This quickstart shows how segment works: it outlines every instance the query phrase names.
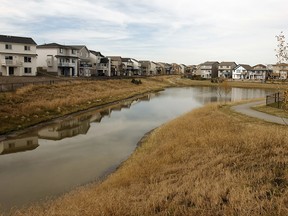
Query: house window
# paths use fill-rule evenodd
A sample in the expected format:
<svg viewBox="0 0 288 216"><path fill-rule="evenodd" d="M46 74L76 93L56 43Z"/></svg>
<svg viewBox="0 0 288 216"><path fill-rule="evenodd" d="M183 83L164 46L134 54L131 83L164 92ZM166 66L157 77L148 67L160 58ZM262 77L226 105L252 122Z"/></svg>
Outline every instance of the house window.
<svg viewBox="0 0 288 216"><path fill-rule="evenodd" d="M25 67L24 69L24 73L28 74L32 73L32 68L29 68Z"/></svg>
<svg viewBox="0 0 288 216"><path fill-rule="evenodd" d="M5 56L5 60L13 60L13 56Z"/></svg>
<svg viewBox="0 0 288 216"><path fill-rule="evenodd" d="M12 45L10 44L5 44L5 49L10 49L11 50L12 49Z"/></svg>
<svg viewBox="0 0 288 216"><path fill-rule="evenodd" d="M72 49L72 54L76 54L76 50L74 49Z"/></svg>
<svg viewBox="0 0 288 216"><path fill-rule="evenodd" d="M24 46L24 50L26 51L30 51L30 46Z"/></svg>
<svg viewBox="0 0 288 216"><path fill-rule="evenodd" d="M33 140L27 140L27 146L32 146L33 144Z"/></svg>
<svg viewBox="0 0 288 216"><path fill-rule="evenodd" d="M31 63L32 59L31 57L24 57L24 62L27 63Z"/></svg>
<svg viewBox="0 0 288 216"><path fill-rule="evenodd" d="M63 53L63 49L61 47L60 49L60 53Z"/></svg>
<svg viewBox="0 0 288 216"><path fill-rule="evenodd" d="M75 63L75 59L72 59L72 63Z"/></svg>
<svg viewBox="0 0 288 216"><path fill-rule="evenodd" d="M9 143L8 146L9 149L15 148L15 143Z"/></svg>

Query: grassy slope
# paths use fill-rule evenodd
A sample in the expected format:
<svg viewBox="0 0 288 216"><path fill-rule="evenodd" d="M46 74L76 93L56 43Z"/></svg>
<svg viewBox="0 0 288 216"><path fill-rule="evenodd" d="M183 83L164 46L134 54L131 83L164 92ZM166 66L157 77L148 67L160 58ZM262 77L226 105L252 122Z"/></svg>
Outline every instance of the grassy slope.
<svg viewBox="0 0 288 216"><path fill-rule="evenodd" d="M209 105L203 108L184 115L172 121L153 131L131 157L114 173L109 176L104 182L80 188L43 206L33 206L28 209L16 212L15 215L119 215L234 215L288 215L288 144L287 127L269 124L231 112L227 106L221 108L216 105Z"/></svg>
<svg viewBox="0 0 288 216"><path fill-rule="evenodd" d="M109 103L127 98L147 92L160 90L166 87L177 86L217 86L217 84L213 84L209 81L195 81L187 79L181 79L177 76L161 76L142 79L143 85L138 85L132 84L129 79L121 80L89 81L81 81L69 83L53 85L31 86L24 87L12 93L0 93L0 134L4 134L10 131L21 129L42 122L58 117L89 108ZM231 82L228 86L241 87L264 88L278 88L279 85L255 83L235 82Z"/></svg>

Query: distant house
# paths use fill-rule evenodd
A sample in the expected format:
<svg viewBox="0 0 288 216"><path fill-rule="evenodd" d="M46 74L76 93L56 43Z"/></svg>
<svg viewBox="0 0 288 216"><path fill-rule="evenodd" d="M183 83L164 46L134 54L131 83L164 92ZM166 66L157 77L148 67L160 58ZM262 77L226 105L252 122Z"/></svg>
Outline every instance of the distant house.
<svg viewBox="0 0 288 216"><path fill-rule="evenodd" d="M208 61L206 62L201 64L200 66L200 70L201 76L202 78L206 78L211 79L209 78L214 78L218 77L218 68L219 62L215 61Z"/></svg>
<svg viewBox="0 0 288 216"><path fill-rule="evenodd" d="M106 57L99 52L91 50L90 51L90 57L93 67L93 72L92 76L117 76L117 74L114 70L114 73L111 73L112 66L111 65L111 59L107 57Z"/></svg>
<svg viewBox="0 0 288 216"><path fill-rule="evenodd" d="M171 74L178 74L178 75L182 73L182 68L179 64L173 63L172 62L171 67L172 65Z"/></svg>
<svg viewBox="0 0 288 216"><path fill-rule="evenodd" d="M84 45L68 45L68 47L70 47L75 50L77 50L78 62L78 76L82 76L89 77L91 76L91 72L93 71L93 67L90 58L90 52L88 48Z"/></svg>
<svg viewBox="0 0 288 216"><path fill-rule="evenodd" d="M165 67L164 63L156 62L155 65L156 63L156 67L157 75L161 75L165 74Z"/></svg>
<svg viewBox="0 0 288 216"><path fill-rule="evenodd" d="M236 66L232 71L232 79L238 80L241 79L249 79L249 75L253 69L250 65L244 64L240 64Z"/></svg>
<svg viewBox="0 0 288 216"><path fill-rule="evenodd" d="M35 76L37 71L36 64L36 45L35 41L31 38L25 37L21 37L4 35L0 35L0 58L1 64L0 71L0 75L5 76Z"/></svg>
<svg viewBox="0 0 288 216"><path fill-rule="evenodd" d="M288 69L288 64L286 63L283 63L279 64L273 65L273 74L274 78L280 77L278 78L283 80L286 79L287 79Z"/></svg>
<svg viewBox="0 0 288 216"><path fill-rule="evenodd" d="M221 62L218 67L218 77L231 78L232 76L232 70L238 65L234 62Z"/></svg>
<svg viewBox="0 0 288 216"><path fill-rule="evenodd" d="M180 74L183 75L184 75L187 68L188 67L184 64L180 64Z"/></svg>
<svg viewBox="0 0 288 216"><path fill-rule="evenodd" d="M147 75L145 76L152 75L157 75L157 64L154 62L152 61L143 60L139 61L141 63L141 67L142 75Z"/></svg>
<svg viewBox="0 0 288 216"><path fill-rule="evenodd" d="M264 80L269 77L272 73L272 70L267 67L267 66L262 64L258 64L252 67L252 71L249 74L249 79Z"/></svg>
<svg viewBox="0 0 288 216"><path fill-rule="evenodd" d="M37 63L37 67L42 67L42 68L47 70L47 72L55 75L62 76L78 76L78 67L79 69L78 62L78 55L77 50L75 47L67 46L55 43L50 43L48 44L38 45L36 50L37 56L38 54Z"/></svg>
<svg viewBox="0 0 288 216"><path fill-rule="evenodd" d="M118 76L122 76L124 75L124 71L123 66L125 65L123 65L121 56L107 56L111 61L111 74L114 75Z"/></svg>
<svg viewBox="0 0 288 216"><path fill-rule="evenodd" d="M140 62L135 59L131 58L123 58L120 60L122 60L124 75L127 76L136 75L140 75L141 71L140 72L141 66Z"/></svg>

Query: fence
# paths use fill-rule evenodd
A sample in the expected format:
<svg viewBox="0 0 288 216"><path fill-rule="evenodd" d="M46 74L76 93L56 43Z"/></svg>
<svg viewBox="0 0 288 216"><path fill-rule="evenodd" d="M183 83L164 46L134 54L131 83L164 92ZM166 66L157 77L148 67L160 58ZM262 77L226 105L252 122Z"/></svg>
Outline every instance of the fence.
<svg viewBox="0 0 288 216"><path fill-rule="evenodd" d="M50 80L48 81L40 81L30 82L14 83L4 83L0 84L0 92L4 92L13 91L24 86L31 85L51 85L53 84L66 82L67 83L72 81L70 80Z"/></svg>
<svg viewBox="0 0 288 216"><path fill-rule="evenodd" d="M272 106L270 107L280 108L278 109L282 108L283 100L284 102L284 97L283 93L277 92L279 93L276 93L269 95L266 96L266 106Z"/></svg>

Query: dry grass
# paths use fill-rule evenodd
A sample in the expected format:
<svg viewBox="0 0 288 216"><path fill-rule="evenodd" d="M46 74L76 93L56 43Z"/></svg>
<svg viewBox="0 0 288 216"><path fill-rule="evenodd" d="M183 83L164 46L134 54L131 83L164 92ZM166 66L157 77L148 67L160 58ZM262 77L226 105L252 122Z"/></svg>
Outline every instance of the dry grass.
<svg viewBox="0 0 288 216"><path fill-rule="evenodd" d="M11 131L25 128L29 126L68 114L89 108L110 103L137 95L152 91L156 91L166 87L177 86L215 86L219 85L208 81L198 81L187 79L182 79L178 76L162 76L160 77L149 77L141 80L143 84L139 85L132 84L130 79L122 80L88 81L75 81L71 83L64 83L60 84L35 86L31 85L19 89L15 92L11 93L0 93L0 134L4 134ZM255 83L233 82L229 82L229 86L234 87L271 88L278 88L279 85Z"/></svg>
<svg viewBox="0 0 288 216"><path fill-rule="evenodd" d="M287 110L281 109L276 108L274 107L264 105L260 106L257 106L252 108L258 111L273 115L283 118L288 118L288 114Z"/></svg>
<svg viewBox="0 0 288 216"><path fill-rule="evenodd" d="M51 202L33 206L27 209L18 211L11 214L20 216L27 215L31 216L54 215L165 215L288 215L288 145L287 126L277 126L252 119L244 121L243 116L230 114L227 110L227 105L221 108L216 105L209 105L204 108L194 111L168 123L153 131L131 157L114 173L109 176L104 182L83 187Z"/></svg>

